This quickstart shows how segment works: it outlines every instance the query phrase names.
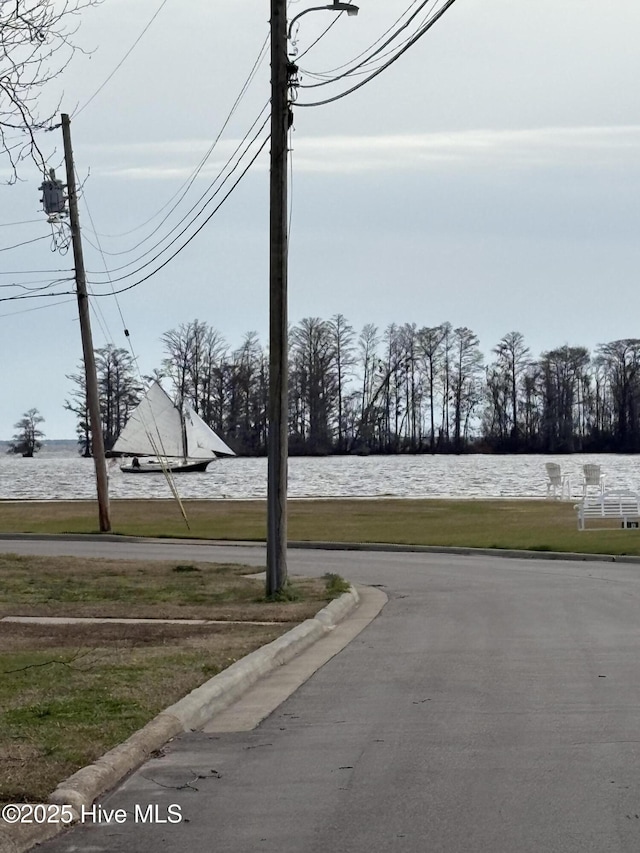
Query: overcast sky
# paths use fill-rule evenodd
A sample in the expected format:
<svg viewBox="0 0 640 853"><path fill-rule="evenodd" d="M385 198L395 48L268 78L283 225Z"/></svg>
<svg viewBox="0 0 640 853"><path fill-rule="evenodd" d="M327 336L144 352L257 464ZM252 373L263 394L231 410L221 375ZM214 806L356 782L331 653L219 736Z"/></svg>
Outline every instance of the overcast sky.
<svg viewBox="0 0 640 853"><path fill-rule="evenodd" d="M289 321L344 314L358 332L365 323L434 325L446 321L475 330L486 358L504 333L521 331L534 354L565 344L587 346L639 334L640 120L638 110L640 6L627 0L538 0L533 4L502 0L458 0L426 35L383 73L352 94L323 106L294 109ZM264 59L208 161L176 209L169 204L218 135L268 36L268 0L168 0L122 67L88 104L159 8L162 0L108 0L85 13L75 38L91 55L76 54L65 76L47 92L53 104L63 90L62 111L70 113L77 171L84 183L80 214L85 238L85 261L95 292L110 293L104 270L130 265L112 274L114 290L131 284L158 266L130 275L157 254L152 245L181 222L269 101L269 58ZM161 365L161 333L197 318L218 329L233 348L253 329L268 343L268 147L206 227L163 270L127 292L94 300L93 328L96 345L126 346L123 318L143 373ZM0 303L0 438L10 438L23 411L39 408L47 438L74 438L76 422L62 407L73 388L64 375L78 371L81 350L76 303L69 297ZM412 5L411 0L361 0L358 17L343 16L300 61L303 85L353 59L378 39ZM18 185L1 188L0 249L52 233L39 204L40 177L34 167L24 166ZM25 247L0 252L0 271L72 270L71 254L60 256L45 239ZM299 55L331 24L335 13L322 11L303 16L295 30ZM300 104L332 97L348 87L347 81L298 91ZM41 144L62 177L60 130L41 136ZM0 285L51 279L52 275L2 275ZM315 3L291 2L289 18ZM0 297L20 292L3 286ZM36 219L27 226L6 224Z"/></svg>

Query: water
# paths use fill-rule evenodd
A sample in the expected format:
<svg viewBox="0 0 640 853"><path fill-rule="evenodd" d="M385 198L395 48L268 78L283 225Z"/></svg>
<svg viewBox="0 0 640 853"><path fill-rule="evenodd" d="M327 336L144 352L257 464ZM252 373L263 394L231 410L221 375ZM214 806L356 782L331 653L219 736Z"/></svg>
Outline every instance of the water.
<svg viewBox="0 0 640 853"><path fill-rule="evenodd" d="M289 462L289 495L293 498L329 497L470 498L544 498L546 493L545 461L559 462L563 472L571 475L574 496L579 494L582 466L588 462L601 464L607 488L640 491L640 455L576 454L550 457L535 455L502 456L480 455L458 456L416 456L291 458ZM94 499L96 495L93 460L42 453L31 459L5 455L0 458L0 500L57 500ZM174 479L181 497L188 499L249 499L266 497L267 459L218 459L205 473L177 475ZM109 463L109 489L111 498L171 498L169 486L162 474L124 475L115 459Z"/></svg>

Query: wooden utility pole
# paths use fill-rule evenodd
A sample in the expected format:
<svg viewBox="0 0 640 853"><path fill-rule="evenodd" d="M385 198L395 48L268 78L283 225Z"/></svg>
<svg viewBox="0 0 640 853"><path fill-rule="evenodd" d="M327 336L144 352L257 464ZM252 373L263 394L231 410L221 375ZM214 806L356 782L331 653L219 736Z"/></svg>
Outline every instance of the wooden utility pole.
<svg viewBox="0 0 640 853"><path fill-rule="evenodd" d="M271 141L270 164L270 332L268 466L266 594L271 595L283 589L287 581L287 481L288 459L288 396L287 281L288 275L287 222L287 143L289 114L286 0L271 0Z"/></svg>
<svg viewBox="0 0 640 853"><path fill-rule="evenodd" d="M99 528L102 533L111 531L108 491L108 481L100 411L97 377L91 329L89 307L79 221L69 115L63 113L61 117L66 171L70 224L73 248L78 306L85 370L86 388L92 438L92 453L95 465L99 516Z"/></svg>

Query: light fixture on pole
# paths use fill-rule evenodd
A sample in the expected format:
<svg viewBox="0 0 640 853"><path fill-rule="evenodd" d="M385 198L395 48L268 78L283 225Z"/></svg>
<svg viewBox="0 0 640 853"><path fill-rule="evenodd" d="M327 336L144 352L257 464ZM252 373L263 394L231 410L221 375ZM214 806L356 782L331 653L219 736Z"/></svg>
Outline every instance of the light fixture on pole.
<svg viewBox="0 0 640 853"><path fill-rule="evenodd" d="M291 39L292 30L293 26L300 17L310 12L326 10L339 12L346 11L348 16L356 16L359 11L359 7L349 2L340 2L339 0L335 0L331 5L327 5L307 8L294 17L289 24L288 33L288 39Z"/></svg>
<svg viewBox="0 0 640 853"><path fill-rule="evenodd" d="M293 24L304 14L315 10L344 11L351 16L358 14L358 7L350 3L336 0L331 4L307 9L295 16L288 28L286 16L287 0L270 0L271 74L271 131L270 174L269 351L267 527L266 594L270 596L282 591L287 581L287 482L288 460L288 377L287 300L288 255L287 240L287 139L291 116L289 97L290 81L298 70L289 60L287 46Z"/></svg>

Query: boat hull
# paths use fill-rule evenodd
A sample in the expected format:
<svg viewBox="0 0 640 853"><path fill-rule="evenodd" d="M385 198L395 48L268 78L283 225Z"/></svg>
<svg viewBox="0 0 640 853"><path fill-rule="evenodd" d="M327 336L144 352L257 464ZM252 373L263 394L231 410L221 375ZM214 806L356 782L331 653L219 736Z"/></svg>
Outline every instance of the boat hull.
<svg viewBox="0 0 640 853"><path fill-rule="evenodd" d="M119 467L123 473L143 474L152 473L185 473L204 472L212 460L184 461L167 461L163 463L154 460L147 462L142 460L138 466L131 465L123 465Z"/></svg>

